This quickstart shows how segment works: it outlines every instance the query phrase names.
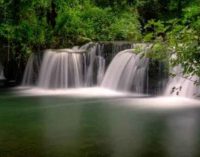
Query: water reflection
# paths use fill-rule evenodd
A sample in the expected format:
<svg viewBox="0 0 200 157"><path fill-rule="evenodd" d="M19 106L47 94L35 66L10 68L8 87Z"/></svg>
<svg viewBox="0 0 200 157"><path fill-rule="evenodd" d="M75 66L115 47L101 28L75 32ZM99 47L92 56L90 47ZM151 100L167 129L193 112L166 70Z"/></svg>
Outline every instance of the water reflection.
<svg viewBox="0 0 200 157"><path fill-rule="evenodd" d="M198 123L200 119L199 115L200 111L198 108L189 108L189 104L184 108L180 109L180 104L177 109L161 108L157 109L148 107L149 108L132 107L139 106L137 103L143 104L140 100L127 98L119 99L80 99L61 97L56 96L52 97L36 97L16 98L18 97L0 99L0 156L25 157L85 157L199 157L200 153L200 126ZM127 104L130 100L133 105ZM148 102L146 98L144 102Z"/></svg>
<svg viewBox="0 0 200 157"><path fill-rule="evenodd" d="M195 157L197 153L199 146L198 148L198 143L197 139L199 138L198 129L198 117L196 112L192 112L190 113L186 113L179 115L169 117L167 123L168 128L167 126L166 143L166 147L169 153L168 156L171 157Z"/></svg>
<svg viewBox="0 0 200 157"><path fill-rule="evenodd" d="M163 138L165 134L165 120L158 115L156 116L149 114L149 116L145 115L149 113L141 112L139 113L136 111L127 110L119 109L120 114L116 112L110 116L110 120L111 120L110 124L112 127L110 134L111 132L111 143L113 151L112 157L118 157L125 156L130 157L134 155L134 157L147 157L151 156L156 157L162 157L166 154L164 145L163 144Z"/></svg>
<svg viewBox="0 0 200 157"><path fill-rule="evenodd" d="M108 117L109 113L106 106L98 102L98 105L95 105L94 102L89 101L90 102L83 103L85 104L81 106L81 115L80 140L79 138L80 144L80 156L94 157L98 156L109 157L111 152L110 144L109 141L113 140L109 137L110 123L108 120Z"/></svg>
<svg viewBox="0 0 200 157"><path fill-rule="evenodd" d="M76 106L76 102L74 99L73 101L69 100L62 99L58 100L50 98L51 99L43 99L41 100L42 104L47 105L45 110L44 111L43 115L44 115L43 121L44 127L44 151L46 155L44 156L58 156L62 155L63 156L76 156L79 151L78 145L79 146L80 144L80 140L79 142L80 137L81 123L80 119L81 113L81 108Z"/></svg>

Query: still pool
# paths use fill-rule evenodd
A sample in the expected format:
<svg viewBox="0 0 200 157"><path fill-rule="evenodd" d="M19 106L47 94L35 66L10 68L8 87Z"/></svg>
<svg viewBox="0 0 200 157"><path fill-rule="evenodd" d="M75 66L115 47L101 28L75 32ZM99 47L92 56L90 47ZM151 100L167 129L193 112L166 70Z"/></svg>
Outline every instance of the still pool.
<svg viewBox="0 0 200 157"><path fill-rule="evenodd" d="M13 92L1 90L0 97L0 157L200 157L200 105L199 101L182 98L144 98L127 96L103 97L86 97L63 95L17 95L18 91Z"/></svg>

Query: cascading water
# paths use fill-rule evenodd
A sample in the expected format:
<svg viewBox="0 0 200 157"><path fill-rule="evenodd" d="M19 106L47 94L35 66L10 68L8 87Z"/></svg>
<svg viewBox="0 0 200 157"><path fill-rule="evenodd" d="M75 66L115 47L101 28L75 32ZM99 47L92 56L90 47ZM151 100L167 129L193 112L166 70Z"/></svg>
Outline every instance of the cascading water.
<svg viewBox="0 0 200 157"><path fill-rule="evenodd" d="M146 50L150 48L151 44L134 44L128 43L124 44L120 42L118 46L118 42L113 44L109 43L104 44L102 43L89 43L80 47L74 47L71 49L67 49L49 50L45 51L44 55L37 55L42 53L35 54L30 57L25 70L23 81L23 85L27 86L34 85L41 88L49 89L53 88L54 89L60 88L63 89L70 88L89 87L98 86L114 90L129 91L133 91L139 93L158 94L155 92L155 88L157 92L158 90L157 86L151 85L151 80L149 77L149 73L151 73L152 69L149 65L155 62L143 57L147 52ZM122 51L117 54L118 50L128 49L126 48L132 48L127 50ZM113 54L117 55L112 59ZM138 54L132 52L138 52L142 52ZM156 74L156 69L152 72ZM107 67L107 73L104 72ZM156 84L155 82L152 84Z"/></svg>
<svg viewBox="0 0 200 157"><path fill-rule="evenodd" d="M88 59L88 62L86 60L86 64L88 63L88 66L86 66L86 70L85 81L85 86L92 86L94 83L93 78L94 80L94 69L95 63L94 65L96 57L97 46L95 46L90 49L90 53L88 53L88 55L86 59ZM82 47L82 49L88 49L87 47L91 45L84 45L86 46Z"/></svg>
<svg viewBox="0 0 200 157"><path fill-rule="evenodd" d="M39 75L38 86L44 88L62 88L75 87L79 87L83 85L83 73L82 64L83 58L82 60L83 55L81 53L83 52L74 52L73 50L69 50L65 49L67 50L60 50L56 52L52 50L48 50L45 54L41 67L41 69Z"/></svg>
<svg viewBox="0 0 200 157"><path fill-rule="evenodd" d="M88 86L99 85L103 79L105 71L105 63L106 65L105 59L102 54L103 50L100 44L95 44L90 50L87 56L86 57L86 63L88 63L86 67L85 84L85 86ZM83 49L89 49L90 45L91 44L87 44L80 48Z"/></svg>
<svg viewBox="0 0 200 157"><path fill-rule="evenodd" d="M103 79L105 72L106 67L105 66L106 62L105 64L105 60L102 56L98 56L98 60L97 58L98 62L98 68L99 66L97 73L97 85L100 85Z"/></svg>
<svg viewBox="0 0 200 157"><path fill-rule="evenodd" d="M131 90L138 93L142 93L145 91L147 72L149 60L147 58L143 57L143 53L138 54L134 54L132 49L128 50L122 51L116 55L111 63L108 68L105 75L101 85L102 87L109 88L117 90L129 91Z"/></svg>
<svg viewBox="0 0 200 157"><path fill-rule="evenodd" d="M63 88L91 86L95 85L100 84L103 78L105 70L105 60L101 53L100 48L98 44L89 43L81 47L73 47L72 49L68 49L48 50L44 53L43 59L41 65L35 63L35 59L37 55L32 55L29 59L25 71L22 83L22 85L26 86L33 85L33 82L37 82L37 86L43 88ZM37 78L34 76L37 70Z"/></svg>
<svg viewBox="0 0 200 157"><path fill-rule="evenodd" d="M3 67L0 62L0 80L5 80L4 71Z"/></svg>
<svg viewBox="0 0 200 157"><path fill-rule="evenodd" d="M199 81L199 78L196 76L187 76L183 75L181 65L174 67L171 72L172 73L174 74L174 77L171 77L168 82L164 95L171 96L182 96L193 97L197 96L198 92L199 92L199 88L195 82Z"/></svg>
<svg viewBox="0 0 200 157"><path fill-rule="evenodd" d="M82 80L83 75L81 63L81 59L82 55L79 53L73 53L69 50L60 50L60 52L55 52L51 50L48 50L45 55L42 63L40 72L39 76L38 85L39 87L48 88L67 88L71 86L74 87L81 86L83 78Z"/></svg>
<svg viewBox="0 0 200 157"><path fill-rule="evenodd" d="M29 86L34 85L37 79L38 75L38 71L40 67L41 61L41 57L40 55L32 54L29 58L25 69L23 78L22 83L23 86Z"/></svg>

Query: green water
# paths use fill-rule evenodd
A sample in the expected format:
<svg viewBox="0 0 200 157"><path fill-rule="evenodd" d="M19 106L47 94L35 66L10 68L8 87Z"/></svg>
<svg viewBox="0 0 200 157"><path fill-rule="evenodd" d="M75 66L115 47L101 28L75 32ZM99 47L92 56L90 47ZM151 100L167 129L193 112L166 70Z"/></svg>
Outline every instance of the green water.
<svg viewBox="0 0 200 157"><path fill-rule="evenodd" d="M16 96L7 92L1 92L0 97L0 157L200 157L200 109L190 108L173 111L140 109L126 105L125 104L127 98L84 98L68 98L64 96L34 96L30 97Z"/></svg>

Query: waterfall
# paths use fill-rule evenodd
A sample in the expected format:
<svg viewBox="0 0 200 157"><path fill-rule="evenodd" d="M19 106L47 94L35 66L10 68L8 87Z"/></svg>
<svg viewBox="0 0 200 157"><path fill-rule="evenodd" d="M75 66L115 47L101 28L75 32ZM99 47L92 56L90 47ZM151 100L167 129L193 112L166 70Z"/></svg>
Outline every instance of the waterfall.
<svg viewBox="0 0 200 157"><path fill-rule="evenodd" d="M25 70L22 85L28 86L33 85L41 88L50 89L55 89L59 88L64 89L68 88L91 87L98 86L115 90L127 91L131 91L139 93L157 94L158 92L162 90L157 84L155 80L159 80L159 78L155 79L154 77L152 80L150 75L157 75L158 72L161 76L163 72L159 72L160 70L155 63L155 61L145 58L144 56L151 45L149 44L138 44L117 42L115 43L89 43L84 45L80 47L76 46L70 49L51 49L47 50L42 53L32 54L29 59ZM132 53L137 51L139 54Z"/></svg>
<svg viewBox="0 0 200 157"><path fill-rule="evenodd" d="M41 56L36 54L31 54L31 55L28 60L24 73L23 79L22 82L22 86L31 86L35 84L38 76L38 72L40 67L41 61Z"/></svg>
<svg viewBox="0 0 200 157"><path fill-rule="evenodd" d="M86 78L85 82L86 80L85 85L88 86L92 86L94 83L94 76L95 78L94 73L94 68L95 64L94 63L96 59L96 57L97 45L93 47L92 47L90 51L90 53L88 53L88 61L89 59L88 64L88 66L86 70L86 76L85 80Z"/></svg>
<svg viewBox="0 0 200 157"><path fill-rule="evenodd" d="M199 77L195 76L187 76L183 75L181 65L179 65L175 67L171 70L171 73L173 73L174 77L171 77L169 80L165 90L164 95L171 96L182 96L193 97L197 96L198 92L199 92L199 88L195 82L199 81Z"/></svg>
<svg viewBox="0 0 200 157"><path fill-rule="evenodd" d="M86 56L88 61L86 61L87 66L86 67L85 84L85 86L88 86L99 85L103 79L105 71L105 66L106 62L104 57L103 56L103 47L99 44L95 44L89 51ZM91 45L90 42L79 49L85 49L87 50Z"/></svg>
<svg viewBox="0 0 200 157"><path fill-rule="evenodd" d="M128 49L130 50L125 50L120 52L114 57L107 70L101 85L102 87L109 88L117 90L129 91L131 90L138 93L142 93L145 91L146 83L147 71L148 67L149 59L143 57L143 53L137 54L133 54L133 49Z"/></svg>
<svg viewBox="0 0 200 157"><path fill-rule="evenodd" d="M74 87L78 87L83 85L83 74L82 63L83 59L82 58L83 56L81 52L74 52L76 51L65 49L67 50L62 49L64 50L52 51L54 50L49 50L45 52L44 58L42 62L41 69L39 75L38 86L44 88L63 88Z"/></svg>
<svg viewBox="0 0 200 157"><path fill-rule="evenodd" d="M105 71L105 60L102 54L102 50L100 44L89 43L81 47L76 46L71 49L53 49L44 51L43 60L39 59L38 55L32 54L29 59L26 66L22 83L22 85L27 86L34 85L32 84L37 84L38 87L43 88L73 88L89 86L95 86L100 84L103 78Z"/></svg>
<svg viewBox="0 0 200 157"><path fill-rule="evenodd" d="M102 56L98 56L98 60L97 58L98 62L98 65L99 69L98 67L97 78L97 85L100 85L103 79L106 67L105 66L105 60Z"/></svg>
<svg viewBox="0 0 200 157"><path fill-rule="evenodd" d="M168 75L165 69L166 64L160 61L146 58L144 56L149 48L151 48L151 44L137 44L122 42L101 42L99 43L89 43L80 47L76 46L71 49L53 49L47 50L43 53L32 54L29 59L26 66L22 83L22 85L27 86L33 85L42 88L59 88L63 89L70 88L89 87L98 86L115 90L126 91L132 91L138 93L143 93L155 95L159 95L164 93L164 95L174 95L194 97L198 94L199 88L194 82L199 81L199 77L195 76L187 76L183 75L181 66L174 67L171 73L175 73L175 77L171 77L168 81ZM4 79L3 68L0 64L0 79Z"/></svg>
<svg viewBox="0 0 200 157"><path fill-rule="evenodd" d="M0 64L0 80L5 80L4 71L4 69L1 63Z"/></svg>
<svg viewBox="0 0 200 157"><path fill-rule="evenodd" d="M34 71L33 66L33 64L34 58L33 54L29 57L26 68L25 69L24 76L22 81L22 85L25 85L23 86L28 85L30 85L32 83L33 69Z"/></svg>

